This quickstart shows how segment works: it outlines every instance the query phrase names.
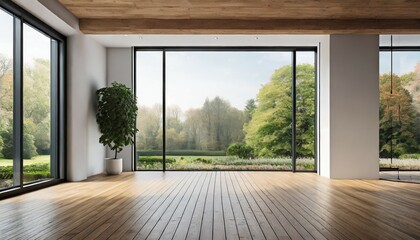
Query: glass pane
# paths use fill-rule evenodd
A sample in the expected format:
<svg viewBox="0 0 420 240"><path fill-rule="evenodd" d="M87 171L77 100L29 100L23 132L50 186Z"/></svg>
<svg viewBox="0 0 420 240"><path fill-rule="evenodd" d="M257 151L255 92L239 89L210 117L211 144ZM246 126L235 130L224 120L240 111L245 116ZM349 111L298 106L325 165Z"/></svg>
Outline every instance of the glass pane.
<svg viewBox="0 0 420 240"><path fill-rule="evenodd" d="M136 54L137 67L136 65L136 93L138 100L138 108L137 127L139 131L136 136L136 162L137 170L163 170L163 140L162 132L163 128L162 97L162 89L163 85L162 70L163 51L138 51Z"/></svg>
<svg viewBox="0 0 420 240"><path fill-rule="evenodd" d="M291 118L292 114L291 93L292 74L291 67L291 52L234 52L224 51L213 52L207 51L203 52L192 51L188 52L167 52L166 59L166 117L166 141L167 169L186 170L241 170L245 169L254 170L262 169L267 170L291 170Z"/></svg>
<svg viewBox="0 0 420 240"><path fill-rule="evenodd" d="M51 53L51 39L45 35L24 23L23 32L23 61L24 65L23 82L23 119L24 123L23 130L23 156L24 160L23 173L24 183L40 180L51 178L50 135L50 127L51 123L50 108L50 89L51 85L50 80L50 74L51 66L50 61Z"/></svg>
<svg viewBox="0 0 420 240"><path fill-rule="evenodd" d="M316 91L315 76L315 52L297 52L296 55L296 127L296 171L315 171L315 112L316 111L315 104L315 95Z"/></svg>
<svg viewBox="0 0 420 240"><path fill-rule="evenodd" d="M416 47L420 46L420 35L416 34L406 35L401 34L397 35L392 35L392 45L395 47L399 47L403 46L407 47ZM380 35L380 46L383 47L387 47L391 46L391 35Z"/></svg>
<svg viewBox="0 0 420 240"><path fill-rule="evenodd" d="M391 52L382 52L380 56L381 67L380 78L380 167L397 167L404 170L420 170L420 51L393 51L393 69L392 80L390 72Z"/></svg>
<svg viewBox="0 0 420 240"><path fill-rule="evenodd" d="M0 41L0 189L13 186L13 173L14 169L13 164L13 17L7 13L0 9L0 24L1 28Z"/></svg>

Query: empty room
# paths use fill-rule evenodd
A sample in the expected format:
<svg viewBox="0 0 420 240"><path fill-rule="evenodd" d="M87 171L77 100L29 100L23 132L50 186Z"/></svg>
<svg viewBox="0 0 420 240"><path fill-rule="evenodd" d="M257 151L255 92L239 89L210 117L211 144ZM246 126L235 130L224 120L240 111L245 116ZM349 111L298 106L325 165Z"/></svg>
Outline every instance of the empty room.
<svg viewBox="0 0 420 240"><path fill-rule="evenodd" d="M316 239L420 239L420 2L408 0L322 0L1 0L0 5L0 239Z"/></svg>

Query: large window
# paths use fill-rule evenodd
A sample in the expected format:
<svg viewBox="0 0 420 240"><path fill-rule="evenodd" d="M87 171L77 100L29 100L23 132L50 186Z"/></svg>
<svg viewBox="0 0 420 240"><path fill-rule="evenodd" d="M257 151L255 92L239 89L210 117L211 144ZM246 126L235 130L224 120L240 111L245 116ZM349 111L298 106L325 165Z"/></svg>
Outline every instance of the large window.
<svg viewBox="0 0 420 240"><path fill-rule="evenodd" d="M383 168L398 168L401 170L420 170L420 37L415 35L411 36L400 36L402 35L390 36L381 36L380 69L380 139L380 166Z"/></svg>
<svg viewBox="0 0 420 240"><path fill-rule="evenodd" d="M136 170L278 170L315 171L315 118L316 74L315 63L316 53L314 48L291 49L247 48L189 48L185 49L169 48L158 49L138 48L136 52L136 91L139 107L137 126L140 130L136 137Z"/></svg>
<svg viewBox="0 0 420 240"><path fill-rule="evenodd" d="M0 9L0 24L2 27L0 37L0 189L10 187L20 183L13 181L14 164L13 159L13 79L13 16L6 12Z"/></svg>
<svg viewBox="0 0 420 240"><path fill-rule="evenodd" d="M0 198L55 183L64 178L65 129L64 78L64 59L65 37L55 31L16 5L10 2L0 2L0 23L1 27L0 44Z"/></svg>

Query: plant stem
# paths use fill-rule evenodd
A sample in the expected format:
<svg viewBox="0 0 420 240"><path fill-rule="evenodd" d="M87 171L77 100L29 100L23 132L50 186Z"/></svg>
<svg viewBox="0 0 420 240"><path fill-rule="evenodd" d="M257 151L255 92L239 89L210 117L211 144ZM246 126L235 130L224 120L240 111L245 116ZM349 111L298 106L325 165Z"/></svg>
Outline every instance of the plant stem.
<svg viewBox="0 0 420 240"><path fill-rule="evenodd" d="M117 150L115 150L115 157L113 158L117 159Z"/></svg>

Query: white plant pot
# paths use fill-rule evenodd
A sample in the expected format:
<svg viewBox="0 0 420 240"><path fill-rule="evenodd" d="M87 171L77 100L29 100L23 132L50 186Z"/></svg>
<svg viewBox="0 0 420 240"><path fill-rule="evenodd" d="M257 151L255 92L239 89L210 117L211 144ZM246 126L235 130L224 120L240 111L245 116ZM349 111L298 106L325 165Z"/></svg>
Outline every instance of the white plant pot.
<svg viewBox="0 0 420 240"><path fill-rule="evenodd" d="M117 175L122 173L122 158L118 158L116 159L112 158L108 158L107 160L106 158L106 171L108 175Z"/></svg>

